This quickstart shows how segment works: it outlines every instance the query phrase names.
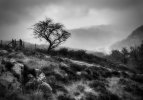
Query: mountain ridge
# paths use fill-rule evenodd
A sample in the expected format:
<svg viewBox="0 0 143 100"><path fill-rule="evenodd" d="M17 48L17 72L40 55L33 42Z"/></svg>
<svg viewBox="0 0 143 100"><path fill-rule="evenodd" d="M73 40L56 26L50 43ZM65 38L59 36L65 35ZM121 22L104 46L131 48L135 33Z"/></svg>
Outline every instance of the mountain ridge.
<svg viewBox="0 0 143 100"><path fill-rule="evenodd" d="M131 47L135 47L140 45L143 40L143 25L141 25L141 26L137 28L126 38L122 40L117 42L111 46L111 49L117 49L121 50L123 48L128 48L129 49Z"/></svg>

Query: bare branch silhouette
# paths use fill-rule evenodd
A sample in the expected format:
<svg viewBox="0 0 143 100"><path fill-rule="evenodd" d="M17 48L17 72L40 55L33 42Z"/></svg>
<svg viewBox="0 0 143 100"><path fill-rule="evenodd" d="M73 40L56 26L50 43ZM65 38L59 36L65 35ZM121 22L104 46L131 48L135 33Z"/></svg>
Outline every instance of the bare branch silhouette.
<svg viewBox="0 0 143 100"><path fill-rule="evenodd" d="M44 39L49 43L48 52L53 49L55 48L65 41L69 38L71 34L66 30L65 30L63 25L59 23L54 23L51 19L47 18L43 21L39 21L38 23L34 24L34 25L32 29L34 30L34 34L37 38L42 39Z"/></svg>

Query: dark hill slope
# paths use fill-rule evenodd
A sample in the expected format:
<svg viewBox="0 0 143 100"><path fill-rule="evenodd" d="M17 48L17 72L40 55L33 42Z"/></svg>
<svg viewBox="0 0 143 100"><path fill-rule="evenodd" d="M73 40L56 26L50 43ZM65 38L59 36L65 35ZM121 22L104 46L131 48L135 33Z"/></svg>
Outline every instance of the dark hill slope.
<svg viewBox="0 0 143 100"><path fill-rule="evenodd" d="M112 49L122 49L124 47L128 48L132 47L139 46L143 40L143 25L141 26L136 29L125 39L116 43L111 46Z"/></svg>
<svg viewBox="0 0 143 100"><path fill-rule="evenodd" d="M107 63L107 61L97 59L97 63L88 63L83 61L75 60L70 59L61 57L46 55L38 52L32 53L29 51L24 52L20 51L15 51L9 52L5 50L0 50L0 91L0 100L143 100L143 87L142 83L143 83L142 79L143 75L139 75L131 72L127 69L121 69L115 65L111 67L111 64Z"/></svg>

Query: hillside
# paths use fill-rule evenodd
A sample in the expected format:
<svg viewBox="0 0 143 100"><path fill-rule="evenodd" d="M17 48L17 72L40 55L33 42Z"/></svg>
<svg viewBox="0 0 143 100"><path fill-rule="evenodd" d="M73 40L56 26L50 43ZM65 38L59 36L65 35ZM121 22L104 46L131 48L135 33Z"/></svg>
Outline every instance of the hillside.
<svg viewBox="0 0 143 100"><path fill-rule="evenodd" d="M38 49L47 49L48 48L48 44L36 44L36 46L35 48L35 44L24 41L23 40L24 46L24 47L32 50L36 48L37 50ZM94 51L86 50L85 49L86 53L94 55L99 57L103 57L106 55L102 52ZM55 50L59 50L63 48L65 48L69 50L77 51L81 49L72 48L68 47L60 46L56 48L55 49ZM4 40L2 42L3 45L8 45L8 44L12 42L9 40L10 41L6 40L8 41ZM15 40L17 41L17 44L19 44L19 40Z"/></svg>
<svg viewBox="0 0 143 100"><path fill-rule="evenodd" d="M23 42L25 47L31 49L35 49L35 44L24 41ZM47 48L49 46L45 44L36 44L36 48L43 49ZM3 40L2 43L3 45L7 45L12 42L11 41L11 40ZM19 44L19 40L16 40L16 43Z"/></svg>
<svg viewBox="0 0 143 100"><path fill-rule="evenodd" d="M0 52L0 90L4 90L0 92L0 100L48 100L63 100L143 100L143 87L142 82L143 82L142 78L143 76L133 73L126 68L113 67L108 63L103 60L103 61L96 63L89 63L82 61L75 60L67 58L60 57L47 55L41 53L35 52L35 53L28 51L13 51L15 50L9 51L1 49Z"/></svg>
<svg viewBox="0 0 143 100"><path fill-rule="evenodd" d="M125 39L116 43L111 46L111 49L121 49L125 47L128 48L132 47L139 46L143 40L143 25L141 26L136 29Z"/></svg>

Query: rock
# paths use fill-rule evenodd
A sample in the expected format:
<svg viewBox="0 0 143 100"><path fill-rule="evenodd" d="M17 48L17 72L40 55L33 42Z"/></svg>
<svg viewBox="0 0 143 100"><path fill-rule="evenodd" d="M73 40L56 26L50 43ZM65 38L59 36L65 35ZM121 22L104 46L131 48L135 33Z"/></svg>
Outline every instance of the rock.
<svg viewBox="0 0 143 100"><path fill-rule="evenodd" d="M35 77L31 74L28 74L28 79L31 79Z"/></svg>
<svg viewBox="0 0 143 100"><path fill-rule="evenodd" d="M18 79L20 79L21 81L22 76L22 72L24 69L24 65L20 63L15 63L13 67L12 66L12 70L13 74L17 75Z"/></svg>
<svg viewBox="0 0 143 100"><path fill-rule="evenodd" d="M16 56L15 54L16 58L22 59L25 58L25 55L21 52L17 53Z"/></svg>
<svg viewBox="0 0 143 100"><path fill-rule="evenodd" d="M44 73L39 69L35 69L36 76L34 76L31 74L28 75L28 80L29 80L26 84L27 89L38 89L38 87L43 88L44 87L50 89L51 92L51 88L49 84L47 83L46 82L46 77Z"/></svg>
<svg viewBox="0 0 143 100"><path fill-rule="evenodd" d="M47 59L50 59L52 57L45 55L46 60Z"/></svg>
<svg viewBox="0 0 143 100"><path fill-rule="evenodd" d="M53 99L52 90L51 86L47 83L46 82L42 82L39 87L38 89L40 89L37 91L41 91L44 95L44 98L47 100L53 100L52 97Z"/></svg>
<svg viewBox="0 0 143 100"><path fill-rule="evenodd" d="M81 74L81 72L76 72L76 75L80 76Z"/></svg>
<svg viewBox="0 0 143 100"><path fill-rule="evenodd" d="M52 93L52 89L50 85L48 83L44 82L42 82L39 87L39 91L40 90L45 93Z"/></svg>
<svg viewBox="0 0 143 100"><path fill-rule="evenodd" d="M27 82L25 86L27 90L36 90L40 91L44 93L51 93L52 91L52 90L51 86L47 83L43 81L40 79L34 78L36 77L31 77L31 79Z"/></svg>
<svg viewBox="0 0 143 100"><path fill-rule="evenodd" d="M16 81L18 80L13 76L13 74L11 72L7 72L3 73L0 77L0 84L6 88L7 89L11 88L16 89L20 86L20 83Z"/></svg>
<svg viewBox="0 0 143 100"><path fill-rule="evenodd" d="M3 73L0 77L1 80L5 80L10 83L13 82L13 81L15 78L11 72L7 71L8 72Z"/></svg>
<svg viewBox="0 0 143 100"><path fill-rule="evenodd" d="M13 67L12 68L13 71L17 74L21 75L21 73L24 67L24 65L19 63L15 63Z"/></svg>
<svg viewBox="0 0 143 100"><path fill-rule="evenodd" d="M17 52L12 52L8 54L8 58L10 58L15 57L16 53Z"/></svg>
<svg viewBox="0 0 143 100"><path fill-rule="evenodd" d="M40 69L35 69L36 77L37 80L40 81L45 81L46 80L46 76L45 75Z"/></svg>
<svg viewBox="0 0 143 100"><path fill-rule="evenodd" d="M66 73L65 72L64 77L68 77L68 74Z"/></svg>
<svg viewBox="0 0 143 100"><path fill-rule="evenodd" d="M42 73L36 78L40 81L45 81L46 79L46 77L44 73Z"/></svg>
<svg viewBox="0 0 143 100"><path fill-rule="evenodd" d="M76 72L76 75L80 76L84 76L83 77L89 74L85 71L80 71L82 72Z"/></svg>
<svg viewBox="0 0 143 100"><path fill-rule="evenodd" d="M8 51L6 50L0 50L0 55L4 55L8 53Z"/></svg>
<svg viewBox="0 0 143 100"><path fill-rule="evenodd" d="M60 63L60 67L64 67L68 68L69 66L66 64L62 62Z"/></svg>
<svg viewBox="0 0 143 100"><path fill-rule="evenodd" d="M6 70L11 72L19 78L21 78L23 69L24 69L24 65L20 63L17 63L15 59L3 59L2 62L3 65L5 65L5 69L8 69Z"/></svg>
<svg viewBox="0 0 143 100"><path fill-rule="evenodd" d="M9 61L11 63L16 63L16 60L11 58Z"/></svg>
<svg viewBox="0 0 143 100"><path fill-rule="evenodd" d="M47 83L46 82L46 77L44 73L39 69L32 69L24 64L21 63L16 61L15 59L3 59L2 64L1 66L0 64L0 85L4 87L4 88L8 90L11 89L12 91L18 89L23 89L28 91L26 92L35 91L40 90L45 96L49 97L49 93L51 96L52 90L51 86ZM22 86L26 88L22 88L19 86ZM1 73L2 72L4 73Z"/></svg>

